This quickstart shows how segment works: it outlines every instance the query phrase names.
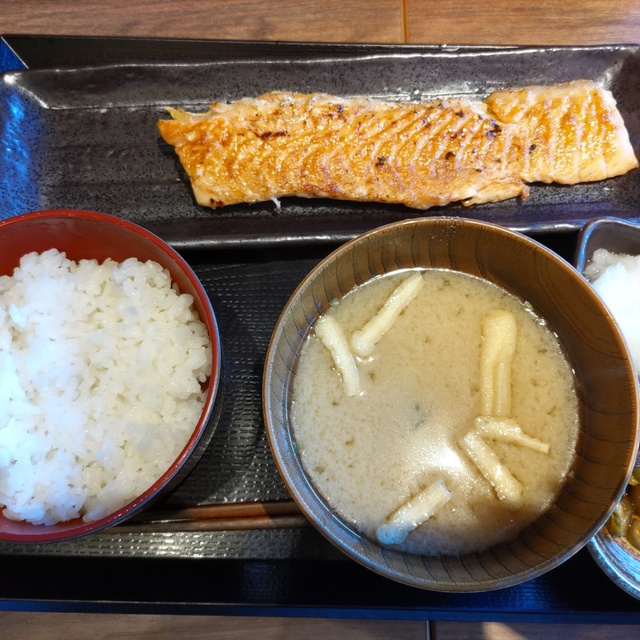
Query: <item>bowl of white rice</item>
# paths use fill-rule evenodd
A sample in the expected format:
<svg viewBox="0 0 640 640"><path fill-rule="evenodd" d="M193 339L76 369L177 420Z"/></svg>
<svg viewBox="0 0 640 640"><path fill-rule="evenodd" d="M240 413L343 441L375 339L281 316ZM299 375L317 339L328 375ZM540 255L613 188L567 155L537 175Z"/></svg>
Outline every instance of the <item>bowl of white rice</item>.
<svg viewBox="0 0 640 640"><path fill-rule="evenodd" d="M196 465L215 428L213 417L220 381L220 340L215 316L205 289L187 262L171 247L141 226L101 213L72 210L51 210L20 215L0 222L0 541L37 543L67 540L92 533L123 521L176 487Z"/></svg>
<svg viewBox="0 0 640 640"><path fill-rule="evenodd" d="M585 546L611 515L632 473L638 442L638 388L628 349L616 323L595 291L569 262L529 237L493 224L456 217L437 216L407 220L377 228L343 244L311 270L291 295L275 326L264 363L263 409L270 446L285 484L310 522L341 551L370 570L409 586L438 591L477 592L513 586L552 570Z"/></svg>
<svg viewBox="0 0 640 640"><path fill-rule="evenodd" d="M610 311L627 342L636 373L640 374L640 226L639 222L611 217L603 217L591 221L584 226L579 235L575 262L579 271L584 274ZM640 598L640 466L636 460L636 466L624 495L608 522L594 537L590 543L589 550L594 559L603 570L617 585L636 598Z"/></svg>

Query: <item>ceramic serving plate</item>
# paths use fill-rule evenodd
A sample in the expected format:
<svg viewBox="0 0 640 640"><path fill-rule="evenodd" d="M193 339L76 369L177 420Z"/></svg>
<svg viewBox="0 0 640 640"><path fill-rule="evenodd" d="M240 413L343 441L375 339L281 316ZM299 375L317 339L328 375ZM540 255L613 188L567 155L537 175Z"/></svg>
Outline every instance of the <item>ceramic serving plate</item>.
<svg viewBox="0 0 640 640"><path fill-rule="evenodd" d="M560 82L583 77L598 81L614 93L636 148L640 148L640 87L633 79L640 70L640 53L637 47L621 46L556 48L338 47L289 47L265 49L256 57L234 56L175 62L163 61L9 71L0 77L0 142L3 152L0 157L0 219L30 210L63 207L99 210L122 217L152 229L173 246L195 248L218 246L289 244L344 240L381 224L425 214L402 206L285 198L279 210L273 202L228 207L214 212L195 203L187 180L172 149L160 139L156 125L169 105L202 112L211 101L232 100L276 89L400 100L424 100L458 96L482 99L492 91L505 86ZM459 204L429 211L475 218L529 233L576 229L593 217L604 214L635 218L640 197L640 172L636 172L605 182L572 186L534 185L529 198L467 208Z"/></svg>

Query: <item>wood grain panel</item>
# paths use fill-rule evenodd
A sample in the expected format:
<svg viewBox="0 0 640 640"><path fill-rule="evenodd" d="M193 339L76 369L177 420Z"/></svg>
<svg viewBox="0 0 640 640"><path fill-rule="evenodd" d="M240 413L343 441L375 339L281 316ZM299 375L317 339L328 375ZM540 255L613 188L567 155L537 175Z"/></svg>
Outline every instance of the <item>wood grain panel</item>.
<svg viewBox="0 0 640 640"><path fill-rule="evenodd" d="M0 33L31 33L65 35L77 35L305 41L452 44L488 44L553 45L631 43L636 41L640 32L640 0L575 0L530 2L526 0L490 0L465 4L462 12L460 3L453 0L314 0L256 2L252 0L186 0L182 1L110 0L108 10L99 0L85 0L81 5L71 0L44 3L39 0L0 0Z"/></svg>
<svg viewBox="0 0 640 640"><path fill-rule="evenodd" d="M635 43L640 37L640 2L636 0L541 0L534 2L527 0L492 0L462 3L456 0L406 0L407 41L411 43L444 44L530 45L623 44Z"/></svg>
<svg viewBox="0 0 640 640"><path fill-rule="evenodd" d="M313 619L286 618L150 615L0 612L0 626L3 638L20 638L26 640L91 640L134 639L173 640L178 637L193 640L256 640L280 640L284 638L303 638L307 640L324 640L331 638L354 640L479 640L609 640L639 637L640 627L630 625L526 624L458 622L437 622L430 624L420 621Z"/></svg>
<svg viewBox="0 0 640 640"><path fill-rule="evenodd" d="M174 640L179 637L188 640L280 640L285 638L311 640L325 640L329 638L356 640L426 640L426 623L419 621L349 620L281 618L160 615L130 615L2 612L0 616L1 638L28 640L128 640Z"/></svg>
<svg viewBox="0 0 640 640"><path fill-rule="evenodd" d="M439 622L434 625L436 631L434 640L611 640L623 638L629 640L639 637L640 628L633 625L614 625L610 626L581 624L548 624L487 622L483 623L449 622Z"/></svg>
<svg viewBox="0 0 640 640"><path fill-rule="evenodd" d="M111 0L107 3L97 0L43 2L39 0L0 0L0 33L22 33L62 35L125 36L304 41L397 43L403 40L402 0L311 0L258 2L254 0L155 0Z"/></svg>

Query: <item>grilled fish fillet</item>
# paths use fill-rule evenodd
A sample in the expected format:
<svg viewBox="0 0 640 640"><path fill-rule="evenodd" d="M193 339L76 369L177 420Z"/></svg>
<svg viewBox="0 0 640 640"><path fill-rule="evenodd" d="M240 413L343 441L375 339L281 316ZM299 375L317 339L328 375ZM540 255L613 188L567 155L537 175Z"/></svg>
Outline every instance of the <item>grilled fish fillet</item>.
<svg viewBox="0 0 640 640"><path fill-rule="evenodd" d="M263 201L289 195L405 204L418 210L459 201L466 205L498 201L528 194L527 183L537 182L573 184L619 176L638 166L629 137L612 95L592 82L581 80L558 85L529 87L495 92L483 102L453 99L424 103L394 103L364 98L343 98L322 94L274 92L229 103L214 103L206 114L193 114L177 109L169 109L173 119L157 122L162 139L175 148L199 204L214 208L238 203Z"/></svg>

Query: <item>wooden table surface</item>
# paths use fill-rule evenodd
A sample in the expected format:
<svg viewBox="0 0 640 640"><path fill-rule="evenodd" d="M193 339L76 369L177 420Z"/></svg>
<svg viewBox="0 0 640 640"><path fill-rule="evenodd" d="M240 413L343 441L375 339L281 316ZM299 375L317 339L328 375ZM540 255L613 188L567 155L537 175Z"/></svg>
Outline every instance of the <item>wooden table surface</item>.
<svg viewBox="0 0 640 640"><path fill-rule="evenodd" d="M57 0L51 3L40 0L0 0L0 34L19 33L72 35L165 37L219 39L240 39L376 43L532 45L628 44L640 39L640 0L485 0L462 3L457 0L111 0Z"/></svg>
<svg viewBox="0 0 640 640"><path fill-rule="evenodd" d="M640 40L640 0L486 0L464 3L454 0L297 0L84 0L80 3L72 0L0 0L0 34L33 34L155 37L369 43L536 45L630 44ZM258 632L265 638L286 637L293 625L308 638L338 636L354 638L424 638L430 636L423 623L324 621L271 621L242 619L208 620L170 616L115 616L6 612L1 615L0 624L10 637L35 638L92 638L130 637L169 638L179 634L189 638L254 637ZM507 626L446 623L438 626L438 638L496 639L611 638L622 630L554 625ZM625 627L625 637L637 637L638 627Z"/></svg>

